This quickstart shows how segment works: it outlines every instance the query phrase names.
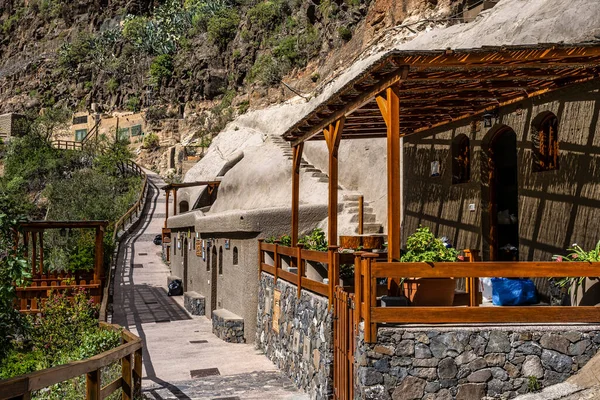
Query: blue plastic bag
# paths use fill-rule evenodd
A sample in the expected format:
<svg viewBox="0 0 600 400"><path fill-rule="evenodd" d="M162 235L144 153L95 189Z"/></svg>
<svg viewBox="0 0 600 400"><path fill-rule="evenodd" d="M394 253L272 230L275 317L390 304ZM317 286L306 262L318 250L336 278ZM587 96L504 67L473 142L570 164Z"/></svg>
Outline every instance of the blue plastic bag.
<svg viewBox="0 0 600 400"><path fill-rule="evenodd" d="M536 289L533 281L527 278L492 278L492 301L494 305L505 306L512 306L536 304L538 301Z"/></svg>

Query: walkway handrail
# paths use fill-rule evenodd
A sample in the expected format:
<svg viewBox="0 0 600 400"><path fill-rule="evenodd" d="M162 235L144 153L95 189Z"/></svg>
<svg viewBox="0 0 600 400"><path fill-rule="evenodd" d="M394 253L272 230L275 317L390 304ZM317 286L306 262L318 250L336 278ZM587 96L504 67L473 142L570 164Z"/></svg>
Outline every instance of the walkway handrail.
<svg viewBox="0 0 600 400"><path fill-rule="evenodd" d="M118 232L123 229L126 224L131 222L134 213L138 214L143 209L144 203L144 198L147 187L147 175L139 165L132 161L128 160L124 165L125 168L128 168L134 172L134 173L143 178L143 185L137 200L131 208L115 223L112 239L115 243Z"/></svg>
<svg viewBox="0 0 600 400"><path fill-rule="evenodd" d="M81 142L66 140L55 140L50 143L55 147L55 148L63 150L82 150L83 146Z"/></svg>
<svg viewBox="0 0 600 400"><path fill-rule="evenodd" d="M335 288L339 282L339 270L341 264L354 264L354 255L351 253L339 253L337 246L330 246L328 252L303 249L302 244L295 247L284 246L278 243L266 243L263 239L259 239L259 279L262 272L268 273L274 276L274 280L282 279L297 286L298 290L297 296L301 297L301 289L305 289L312 292L328 297L330 306L333 304ZM309 261L328 265L328 283L311 279L306 276L306 261ZM284 270L281 265L281 256L289 258L291 262L297 269L297 273ZM273 265L266 263L265 254L269 254L273 260Z"/></svg>
<svg viewBox="0 0 600 400"><path fill-rule="evenodd" d="M484 277L525 278L595 277L600 275L600 262L445 262L419 263L379 262L377 254L364 253L357 256L355 286L358 319L365 319L365 341L370 342L377 339L377 323L414 324L434 324L465 323L470 324L493 323L600 323L600 312L598 307L588 306L537 306L533 305L517 306L480 307L471 301L470 306L434 306L384 307L380 306L377 297L378 278L395 277L446 278L466 278L474 280Z"/></svg>
<svg viewBox="0 0 600 400"><path fill-rule="evenodd" d="M121 332L123 344L113 349L104 352L85 360L77 361L5 380L0 380L0 400L17 399L30 399L33 392L82 375L86 373L86 399L104 399L119 389L122 389L123 399L133 399L135 394L141 393L142 359L142 350L143 344L140 338L128 331L123 329ZM121 377L101 387L101 368L120 360L122 364ZM115 330L121 330L120 326L100 322L100 326Z"/></svg>

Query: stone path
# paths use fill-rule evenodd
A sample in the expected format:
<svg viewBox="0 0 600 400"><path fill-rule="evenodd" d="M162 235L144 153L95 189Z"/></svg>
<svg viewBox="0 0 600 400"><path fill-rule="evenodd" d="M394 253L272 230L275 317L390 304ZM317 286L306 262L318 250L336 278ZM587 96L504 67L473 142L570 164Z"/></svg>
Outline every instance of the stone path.
<svg viewBox="0 0 600 400"><path fill-rule="evenodd" d="M162 262L160 246L152 244L153 237L160 233L164 223L165 207L165 196L156 189L165 184L157 175L147 171L150 184L149 198L140 225L127 239L122 247L115 276L112 322L125 327L144 340L142 388L147 399L265 399L304 400L309 397L296 389L290 380L283 376L268 359L251 344L239 344L225 343L212 334L212 324L206 317L189 315L184 309L182 296L167 297L166 285L169 268ZM193 379L191 371L196 375L205 376Z"/></svg>

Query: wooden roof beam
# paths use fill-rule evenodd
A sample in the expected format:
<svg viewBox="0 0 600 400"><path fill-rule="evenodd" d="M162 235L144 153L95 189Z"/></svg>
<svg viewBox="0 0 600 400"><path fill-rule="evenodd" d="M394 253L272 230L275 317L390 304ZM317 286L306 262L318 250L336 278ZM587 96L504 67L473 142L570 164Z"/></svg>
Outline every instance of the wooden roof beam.
<svg viewBox="0 0 600 400"><path fill-rule="evenodd" d="M330 125L344 116L348 115L369 101L378 94L394 84L406 78L410 68L406 66L387 75L368 91L365 92L351 102L343 109L337 111L314 127L308 132L296 137L292 142L294 146L308 139L316 134L323 129L323 127Z"/></svg>

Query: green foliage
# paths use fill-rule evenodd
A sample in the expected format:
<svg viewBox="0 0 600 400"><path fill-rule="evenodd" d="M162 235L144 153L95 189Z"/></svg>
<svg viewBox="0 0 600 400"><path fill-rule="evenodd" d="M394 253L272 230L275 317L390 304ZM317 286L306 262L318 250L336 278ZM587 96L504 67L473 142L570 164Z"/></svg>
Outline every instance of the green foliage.
<svg viewBox="0 0 600 400"><path fill-rule="evenodd" d="M291 236L287 235L282 235L279 239L275 236L271 236L267 238L264 239L264 242L267 243L274 244L272 243L278 242L282 245L284 246L291 247Z"/></svg>
<svg viewBox="0 0 600 400"><path fill-rule="evenodd" d="M312 232L299 239L298 242L299 244L303 244L305 249L309 250L322 251L328 251L328 245L327 240L325 234L321 228L315 228Z"/></svg>
<svg viewBox="0 0 600 400"><path fill-rule="evenodd" d="M160 146L160 142L159 138L156 134L152 133L150 133L144 137L143 143L142 147L146 149L155 150L159 148Z"/></svg>
<svg viewBox="0 0 600 400"><path fill-rule="evenodd" d="M38 350L27 352L23 352L13 349L8 354L5 359L4 358L0 364L0 379L6 379L47 368L48 364L45 358L44 353Z"/></svg>
<svg viewBox="0 0 600 400"><path fill-rule="evenodd" d="M442 240L435 237L428 227L419 227L416 232L411 235L407 238L406 252L401 257L401 262L453 262L457 260L458 252L455 248L447 248Z"/></svg>
<svg viewBox="0 0 600 400"><path fill-rule="evenodd" d="M338 34L342 40L347 41L349 41L352 37L352 32L349 28L345 26L342 26L338 28Z"/></svg>
<svg viewBox="0 0 600 400"><path fill-rule="evenodd" d="M265 54L259 56L248 74L248 81L253 82L257 81L267 85L272 85L277 84L280 82L286 68L276 59L270 55Z"/></svg>
<svg viewBox="0 0 600 400"><path fill-rule="evenodd" d="M153 61L150 67L150 80L153 85L159 85L163 82L168 82L171 78L173 74L173 61L172 56L167 54L163 54L156 57Z"/></svg>
<svg viewBox="0 0 600 400"><path fill-rule="evenodd" d="M541 384L537 378L538 377L532 376L528 376L528 383L527 392L530 393L537 392L541 390Z"/></svg>
<svg viewBox="0 0 600 400"><path fill-rule="evenodd" d="M77 69L79 65L84 63L92 52L95 45L94 37L90 33L84 32L78 34L73 41L64 43L58 50L58 61L61 66L69 70L73 70Z"/></svg>
<svg viewBox="0 0 600 400"><path fill-rule="evenodd" d="M258 3L247 11L247 17L253 28L264 31L271 31L280 23L289 11L286 3L280 0L268 0Z"/></svg>
<svg viewBox="0 0 600 400"><path fill-rule="evenodd" d="M135 96L129 96L125 104L126 109L133 112L139 112L140 110L140 102L141 104L139 97Z"/></svg>
<svg viewBox="0 0 600 400"><path fill-rule="evenodd" d="M111 93L114 94L116 93L119 87L119 83L117 79L113 77L109 79L106 85L107 90Z"/></svg>
<svg viewBox="0 0 600 400"><path fill-rule="evenodd" d="M240 21L239 15L236 9L230 8L225 8L217 12L208 20L207 27L207 31L209 40L223 50L231 40L235 37Z"/></svg>
<svg viewBox="0 0 600 400"><path fill-rule="evenodd" d="M118 347L121 343L121 338L119 332L105 329L94 329L83 337L79 350L79 359L85 359L109 350Z"/></svg>
<svg viewBox="0 0 600 400"><path fill-rule="evenodd" d="M243 100L245 101L240 102L238 106L238 110L240 114L243 114L247 112L249 108L249 101L247 100Z"/></svg>
<svg viewBox="0 0 600 400"><path fill-rule="evenodd" d="M571 248L567 249L570 253L564 257L560 255L554 255L553 260L560 262L600 262L600 240L594 249L587 251L583 250L578 244L574 243ZM556 285L560 287L567 288L570 294L573 288L577 288L582 285L587 277L564 277L559 279L555 280Z"/></svg>

